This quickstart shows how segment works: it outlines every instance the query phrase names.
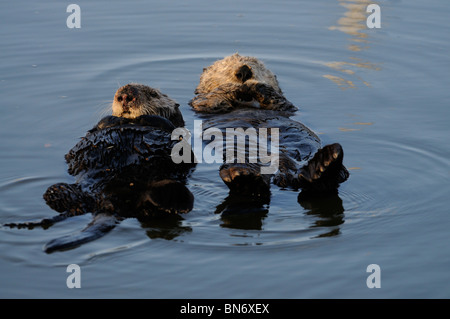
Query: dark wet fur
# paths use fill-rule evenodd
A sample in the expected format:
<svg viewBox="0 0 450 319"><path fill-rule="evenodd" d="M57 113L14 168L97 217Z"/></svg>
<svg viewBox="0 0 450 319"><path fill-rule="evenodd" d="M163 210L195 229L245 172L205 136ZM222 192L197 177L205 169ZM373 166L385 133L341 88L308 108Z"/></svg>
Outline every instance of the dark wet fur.
<svg viewBox="0 0 450 319"><path fill-rule="evenodd" d="M270 181L272 177L275 184L281 187L301 188L305 194L314 194L334 192L340 184L348 178L349 173L342 163L343 155L342 147L338 144L327 145L322 149L320 140L314 133L301 123L289 119L297 109L290 101L286 99L278 85L278 81L273 82L276 87L254 80L251 68L245 64L249 59L236 54L231 57L226 58L222 61L231 61L227 68L238 67L234 74L215 76L210 72L225 72L224 66L214 68L217 62L212 66L205 68L201 78L201 82L195 92L196 96L190 101L191 107L207 119L203 129L210 127L218 127L225 133L225 128L279 128L280 139L279 170L274 176L263 176L259 171L258 164L250 163L228 163L221 165L220 176L232 192L266 196L270 190ZM211 88L206 79L214 79L216 86ZM254 58L251 63L257 65ZM253 108L256 103L259 108ZM269 78L271 73L266 71ZM216 114L208 116L204 114ZM264 68L260 65L255 67Z"/></svg>
<svg viewBox="0 0 450 319"><path fill-rule="evenodd" d="M73 235L68 235L51 241L44 248L46 252L70 249L105 235L124 218L132 217L145 221L172 214L188 213L193 207L194 197L185 185L186 179L193 169L195 164L175 164L170 157L172 148L179 140L171 141L171 134L175 126L168 120L158 116L144 115L135 119L128 119L111 116L104 118L77 143L65 156L69 173L77 178L77 182L73 184L60 183L50 186L44 194L44 199L49 206L62 214L38 222L14 223L6 225L12 227L49 227L54 223L69 217L93 212L94 220L83 230Z"/></svg>
<svg viewBox="0 0 450 319"><path fill-rule="evenodd" d="M201 115L203 121L203 130L214 127L221 129L224 135L226 128L241 128L245 129L253 127L257 129L264 128L269 128L279 128L279 161L278 172L272 175L259 173L261 166L268 164L250 163L248 159L248 138L246 142L246 163L240 163L224 163L220 169L220 176L232 192L253 195L269 195L271 181L278 186L285 188L302 189L305 193L314 194L332 192L337 189L338 185L347 179L349 175L342 163L343 155L342 147L338 144L331 144L322 148L320 140L312 131L302 124L289 118L293 113L276 111L246 108L219 115ZM227 144L224 143L224 151Z"/></svg>

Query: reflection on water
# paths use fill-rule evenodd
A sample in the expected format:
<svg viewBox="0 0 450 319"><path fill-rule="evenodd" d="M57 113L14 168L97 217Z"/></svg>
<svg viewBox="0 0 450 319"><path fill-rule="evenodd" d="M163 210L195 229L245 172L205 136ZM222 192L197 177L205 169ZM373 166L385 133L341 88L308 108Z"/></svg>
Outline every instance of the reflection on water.
<svg viewBox="0 0 450 319"><path fill-rule="evenodd" d="M302 198L301 193L298 198L299 204L306 210L306 214L314 216L317 218L311 228L321 227L325 227L326 232L315 237L328 237L337 235L341 232L338 226L344 223L344 208L341 199L338 194L333 194L326 198Z"/></svg>
<svg viewBox="0 0 450 319"><path fill-rule="evenodd" d="M347 9L343 16L338 21L338 26L332 26L328 29L333 30L338 30L352 36L351 41L358 44L352 44L348 46L348 49L352 51L360 51L366 48L368 46L362 46L369 42L367 33L363 32L367 30L366 21L367 18L366 13L366 9L369 4L374 3L372 0L338 0L340 5Z"/></svg>
<svg viewBox="0 0 450 319"><path fill-rule="evenodd" d="M192 228L188 226L183 226L182 223L183 218L179 215L175 215L165 218L155 219L151 221L141 221L141 226L146 229L147 236L151 239L161 238L162 239L171 240L187 232L192 232Z"/></svg>
<svg viewBox="0 0 450 319"><path fill-rule="evenodd" d="M228 228L248 230L262 230L263 223L269 212L269 198L250 198L236 194L230 194L216 208L215 214L221 214L221 227ZM322 228L325 232L320 232L316 237L325 237L334 236L340 234L340 229L338 226L344 223L344 209L342 201L337 192L326 196L319 196L315 197L303 196L303 193L299 193L297 201L305 211L305 215L315 217L313 224L309 227L312 229Z"/></svg>
<svg viewBox="0 0 450 319"><path fill-rule="evenodd" d="M221 214L222 227L240 229L244 229L261 230L264 218L268 215L270 198L268 197L248 197L230 193L228 197L216 207L215 214Z"/></svg>
<svg viewBox="0 0 450 319"><path fill-rule="evenodd" d="M365 50L369 48L369 37L367 32L368 28L366 24L367 16L366 9L369 4L376 4L376 2L369 0L339 0L339 4L347 9L343 16L337 22L338 25L329 27L329 30L337 30L345 33L351 36L350 41L353 42L346 47L350 52L357 52ZM335 61L324 63L327 67L329 67L338 73L338 75L328 74L322 76L334 82L342 89L356 88L355 80L369 87L370 83L358 76L356 71L361 68L373 70L377 71L381 69L377 64L353 56L349 56L349 61Z"/></svg>

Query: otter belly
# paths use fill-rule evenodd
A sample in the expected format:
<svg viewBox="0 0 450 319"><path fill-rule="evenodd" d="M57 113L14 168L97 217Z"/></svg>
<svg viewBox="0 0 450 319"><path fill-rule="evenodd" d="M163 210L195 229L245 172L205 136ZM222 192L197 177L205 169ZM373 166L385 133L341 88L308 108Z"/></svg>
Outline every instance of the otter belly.
<svg viewBox="0 0 450 319"><path fill-rule="evenodd" d="M254 128L259 140L260 129L265 129L269 135L275 131L272 129L278 129L279 137L279 146L280 152L286 153L300 163L308 161L321 146L320 140L316 134L304 125L285 116L281 112L261 109L240 109L224 114L211 115L203 117L202 127L204 131L211 128L219 128L225 137L227 132L234 131L238 135L243 132L236 129L243 128L244 134L249 133L248 128ZM251 140L246 141L246 147L250 146ZM224 144L225 149L228 146Z"/></svg>

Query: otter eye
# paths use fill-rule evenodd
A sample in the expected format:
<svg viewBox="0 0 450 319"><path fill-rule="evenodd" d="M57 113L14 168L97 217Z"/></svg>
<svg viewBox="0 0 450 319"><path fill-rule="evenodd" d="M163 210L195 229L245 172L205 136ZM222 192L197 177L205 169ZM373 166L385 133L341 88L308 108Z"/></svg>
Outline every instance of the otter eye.
<svg viewBox="0 0 450 319"><path fill-rule="evenodd" d="M127 99L127 102L133 101L131 100L133 99L132 96L127 96L126 101Z"/></svg>
<svg viewBox="0 0 450 319"><path fill-rule="evenodd" d="M117 97L117 99L120 103L122 100L122 96L118 96L120 97Z"/></svg>

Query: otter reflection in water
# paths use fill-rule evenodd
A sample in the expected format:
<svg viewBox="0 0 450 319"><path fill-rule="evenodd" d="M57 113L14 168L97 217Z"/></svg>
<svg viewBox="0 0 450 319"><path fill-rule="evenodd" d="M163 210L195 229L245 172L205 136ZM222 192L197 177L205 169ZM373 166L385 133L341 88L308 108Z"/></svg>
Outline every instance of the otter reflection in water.
<svg viewBox="0 0 450 319"><path fill-rule="evenodd" d="M184 121L177 103L158 90L139 84L130 84L117 89L112 107L114 115L105 117L78 142L65 156L69 169L69 174L76 177L76 183L72 184L60 183L50 186L44 194L44 198L49 206L61 214L38 222L8 224L9 226L26 227L42 226L47 227L70 216L93 213L93 221L81 232L52 240L45 247L46 252L68 249L103 236L117 225L122 219L132 217L144 222L157 219L175 217L175 221L168 224L178 225L178 214L188 213L193 207L194 197L185 185L187 178L196 164L175 164L171 159L171 150L176 142L171 140L171 132L178 126L184 126ZM177 226L180 231L186 230Z"/></svg>
<svg viewBox="0 0 450 319"><path fill-rule="evenodd" d="M220 227L247 230L263 230L264 221L268 215L270 203L270 197L251 197L230 193L216 208L215 214L219 214L222 222ZM337 235L341 232L339 226L344 223L344 209L341 198L336 194L330 194L324 197L298 196L298 202L305 211L306 215L315 217L310 229L315 229L320 233L315 237L328 237Z"/></svg>

